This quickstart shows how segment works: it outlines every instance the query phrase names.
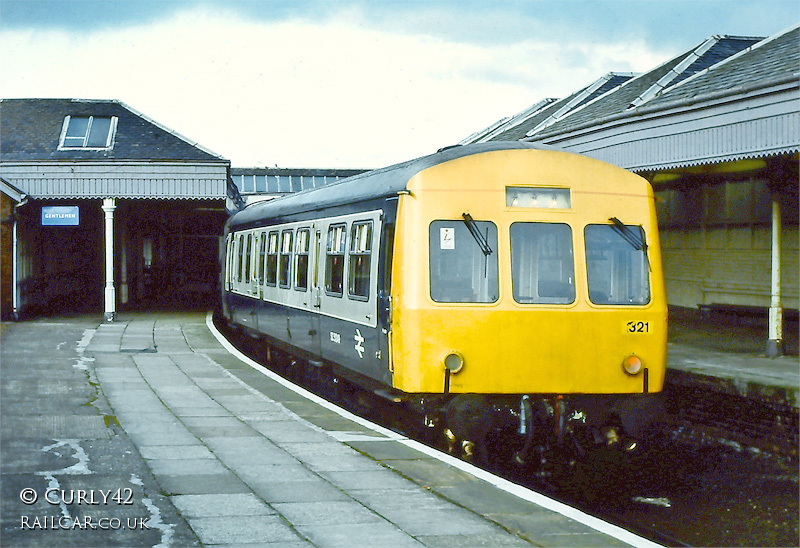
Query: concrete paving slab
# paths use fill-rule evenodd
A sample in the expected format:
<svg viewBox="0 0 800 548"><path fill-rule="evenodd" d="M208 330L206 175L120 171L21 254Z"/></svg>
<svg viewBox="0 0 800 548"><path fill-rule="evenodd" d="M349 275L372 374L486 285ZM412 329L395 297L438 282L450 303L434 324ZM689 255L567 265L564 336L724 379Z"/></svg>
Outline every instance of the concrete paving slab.
<svg viewBox="0 0 800 548"><path fill-rule="evenodd" d="M221 474L164 475L157 478L164 492L169 495L189 495L214 494L247 493L251 492L247 485L229 472Z"/></svg>
<svg viewBox="0 0 800 548"><path fill-rule="evenodd" d="M146 461L152 472L157 476L167 475L171 476L190 475L202 475L225 474L227 470L220 461L215 459L191 458L186 458L181 460L169 459L147 459Z"/></svg>
<svg viewBox="0 0 800 548"><path fill-rule="evenodd" d="M351 500L351 497L340 489L328 483L309 476L297 478L278 476L263 476L257 477L246 476L244 479L248 486L261 498L268 503L295 502L320 502L343 501Z"/></svg>
<svg viewBox="0 0 800 548"><path fill-rule="evenodd" d="M164 432L155 430L150 432L131 432L127 434L137 446L145 445L152 446L179 446L197 444L201 443L196 437L187 431L180 432L176 433L172 432Z"/></svg>
<svg viewBox="0 0 800 548"><path fill-rule="evenodd" d="M208 517L188 518L191 526L205 543L212 545L228 543L242 545L267 541L275 546L290 542L298 542L303 540L281 516L273 515L265 516L243 516L232 519L228 517Z"/></svg>
<svg viewBox="0 0 800 548"><path fill-rule="evenodd" d="M413 477L416 482L428 488L437 488L462 484L468 482L476 481L475 477L463 471L447 466L439 461L432 459L424 459L422 460L404 460L386 461L385 464L390 468L397 471L407 477Z"/></svg>
<svg viewBox="0 0 800 548"><path fill-rule="evenodd" d="M181 418L190 417L209 417L230 416L229 412L215 402L211 401L206 402L195 402L195 405L190 406L182 405L173 405L170 409L175 415Z"/></svg>
<svg viewBox="0 0 800 548"><path fill-rule="evenodd" d="M301 533L309 538L313 545L322 548L334 548L362 546L368 546L372 548L418 548L425 545L419 542L409 535L388 522L381 523L355 524L309 525L303 525L298 528Z"/></svg>
<svg viewBox="0 0 800 548"><path fill-rule="evenodd" d="M316 502L305 502L275 503L271 505L294 526L309 525L331 525L377 523L384 521L384 519L354 500Z"/></svg>
<svg viewBox="0 0 800 548"><path fill-rule="evenodd" d="M378 461L391 460L412 460L429 459L432 458L412 448L405 445L394 443L387 443L383 440L377 441L368 441L361 440L357 441L346 441L347 445L366 455Z"/></svg>
<svg viewBox="0 0 800 548"><path fill-rule="evenodd" d="M180 495L172 497L172 501L181 514L188 517L220 517L227 516L235 518L243 516L276 515L276 511L254 495L249 493L236 494L190 495Z"/></svg>
<svg viewBox="0 0 800 548"><path fill-rule="evenodd" d="M202 440L218 458L227 463L248 463L266 465L293 465L298 464L297 460L270 440L262 437L207 437Z"/></svg>
<svg viewBox="0 0 800 548"><path fill-rule="evenodd" d="M173 446L139 446L139 452L144 459L153 460L178 460L182 461L185 459L216 459L215 455L204 445L199 444L195 445Z"/></svg>
<svg viewBox="0 0 800 548"><path fill-rule="evenodd" d="M271 440L276 443L288 443L286 444L305 442L326 442L331 439L323 432L315 430L294 421L285 420L283 421L254 421L249 423L250 426Z"/></svg>
<svg viewBox="0 0 800 548"><path fill-rule="evenodd" d="M367 490L383 494L390 493L394 490L399 490L408 489L411 483L408 479L404 478L392 470L384 469L377 469L373 470L343 471L320 471L319 474L334 485L356 497L358 491Z"/></svg>
<svg viewBox="0 0 800 548"><path fill-rule="evenodd" d="M530 547L531 543L527 540L504 533L490 533L492 534L470 535L421 535L417 537L425 546L432 548L495 548L516 547L523 546Z"/></svg>
<svg viewBox="0 0 800 548"><path fill-rule="evenodd" d="M311 481L322 483L318 475L311 471L300 463L288 464L234 463L229 463L239 478L249 484L254 484L265 485L271 483L302 482Z"/></svg>

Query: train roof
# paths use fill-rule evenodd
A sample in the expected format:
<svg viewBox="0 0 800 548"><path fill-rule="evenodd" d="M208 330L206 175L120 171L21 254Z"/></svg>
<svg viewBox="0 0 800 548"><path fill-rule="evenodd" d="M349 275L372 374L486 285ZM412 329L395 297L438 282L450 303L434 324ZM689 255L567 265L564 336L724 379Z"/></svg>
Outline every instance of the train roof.
<svg viewBox="0 0 800 548"><path fill-rule="evenodd" d="M491 142L456 146L443 149L433 154L383 168L362 173L319 188L310 189L272 200L253 203L234 215L229 221L229 227L241 227L265 218L271 218L323 209L393 196L406 189L409 180L419 172L434 166L463 157L494 151L522 149L551 150L561 150L557 148L517 141L501 142Z"/></svg>

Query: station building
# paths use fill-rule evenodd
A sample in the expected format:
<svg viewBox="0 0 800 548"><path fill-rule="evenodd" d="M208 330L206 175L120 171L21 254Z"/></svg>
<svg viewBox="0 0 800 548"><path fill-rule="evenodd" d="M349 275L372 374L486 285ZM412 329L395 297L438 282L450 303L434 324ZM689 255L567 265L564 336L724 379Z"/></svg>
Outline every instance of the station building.
<svg viewBox="0 0 800 548"><path fill-rule="evenodd" d="M710 313L728 313L743 317L768 318L767 355L782 353L784 314L796 323L798 304L798 154L800 147L800 80L796 74L800 63L800 25L768 38L716 35L644 74L610 73L563 99L545 99L466 138L461 144L497 140L518 140L549 145L591 156L636 172L652 182L656 195L669 305Z"/></svg>
<svg viewBox="0 0 800 548"><path fill-rule="evenodd" d="M3 317L55 310L103 310L107 319L113 319L118 305L123 307L155 302L166 297L190 299L213 290L217 276L218 237L223 223L230 162L117 101L41 99L8 99L0 101L0 124L3 132L0 144L0 176L5 182L4 201L14 204L3 211L4 230L11 233L3 243L4 258L11 256L11 272L3 280Z"/></svg>
<svg viewBox="0 0 800 548"><path fill-rule="evenodd" d="M231 168L229 161L118 101L62 99L0 99L0 195L2 199L2 319L67 311L103 311L107 320L113 320L117 310L158 306L210 306L217 297L219 241L226 217L250 201L268 199L329 183L364 170L261 168Z"/></svg>

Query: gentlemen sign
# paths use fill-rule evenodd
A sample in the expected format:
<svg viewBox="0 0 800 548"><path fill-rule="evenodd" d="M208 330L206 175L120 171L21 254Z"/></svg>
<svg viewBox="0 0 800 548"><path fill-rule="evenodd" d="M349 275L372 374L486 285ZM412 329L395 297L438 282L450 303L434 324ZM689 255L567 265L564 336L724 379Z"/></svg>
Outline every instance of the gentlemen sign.
<svg viewBox="0 0 800 548"><path fill-rule="evenodd" d="M44 206L41 210L41 226L79 226L79 206Z"/></svg>

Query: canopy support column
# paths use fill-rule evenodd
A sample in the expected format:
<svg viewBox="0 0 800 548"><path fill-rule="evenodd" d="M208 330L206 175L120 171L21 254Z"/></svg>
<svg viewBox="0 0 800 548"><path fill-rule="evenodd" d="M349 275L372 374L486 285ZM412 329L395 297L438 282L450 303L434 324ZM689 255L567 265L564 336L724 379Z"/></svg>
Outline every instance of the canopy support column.
<svg viewBox="0 0 800 548"><path fill-rule="evenodd" d="M116 206L114 198L104 198L102 208L105 214L105 290L104 294L105 308L104 317L106 321L111 322L116 319L116 293L114 283L114 232L113 228L114 220L114 213Z"/></svg>
<svg viewBox="0 0 800 548"><path fill-rule="evenodd" d="M780 196L776 190L773 194L772 209L772 232L771 255L771 293L768 328L769 332L766 352L768 357L775 357L783 355L783 314L781 289L781 209Z"/></svg>

